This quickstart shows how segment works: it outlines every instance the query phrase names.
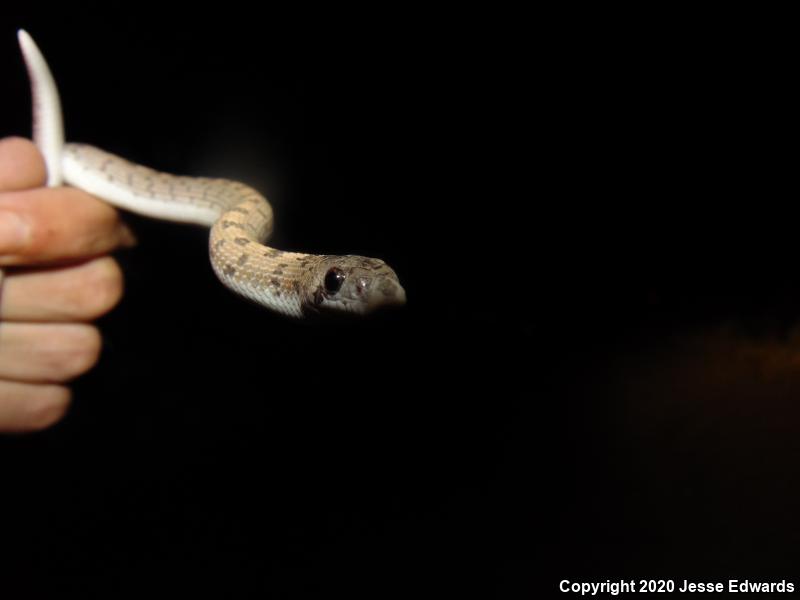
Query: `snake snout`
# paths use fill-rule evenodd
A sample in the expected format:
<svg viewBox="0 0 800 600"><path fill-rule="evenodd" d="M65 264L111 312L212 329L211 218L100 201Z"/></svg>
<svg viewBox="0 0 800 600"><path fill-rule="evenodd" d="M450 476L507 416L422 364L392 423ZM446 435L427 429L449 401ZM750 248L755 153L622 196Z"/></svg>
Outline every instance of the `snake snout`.
<svg viewBox="0 0 800 600"><path fill-rule="evenodd" d="M375 283L377 284L370 295L370 308L373 309L381 307L400 306L406 304L406 294L404 289L396 279L392 278L385 278Z"/></svg>

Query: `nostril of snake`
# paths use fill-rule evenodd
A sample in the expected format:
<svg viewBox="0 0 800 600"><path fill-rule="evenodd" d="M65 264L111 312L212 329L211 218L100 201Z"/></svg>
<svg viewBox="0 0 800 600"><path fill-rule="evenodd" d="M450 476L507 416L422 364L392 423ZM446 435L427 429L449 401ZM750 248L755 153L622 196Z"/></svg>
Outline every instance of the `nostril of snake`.
<svg viewBox="0 0 800 600"><path fill-rule="evenodd" d="M356 291L357 295L362 296L365 294L368 287L368 281L362 278L358 280L356 287Z"/></svg>

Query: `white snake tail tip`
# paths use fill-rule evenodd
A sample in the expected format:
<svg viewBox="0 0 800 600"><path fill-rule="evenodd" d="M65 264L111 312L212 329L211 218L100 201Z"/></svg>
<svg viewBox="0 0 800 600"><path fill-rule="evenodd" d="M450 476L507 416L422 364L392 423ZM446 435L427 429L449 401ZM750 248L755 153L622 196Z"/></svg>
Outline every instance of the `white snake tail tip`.
<svg viewBox="0 0 800 600"><path fill-rule="evenodd" d="M33 138L44 158L47 169L47 186L59 186L62 182L61 163L61 154L64 144L64 139L61 107L56 85L45 59L35 42L25 30L21 29L18 32L18 40L30 77L33 113Z"/></svg>

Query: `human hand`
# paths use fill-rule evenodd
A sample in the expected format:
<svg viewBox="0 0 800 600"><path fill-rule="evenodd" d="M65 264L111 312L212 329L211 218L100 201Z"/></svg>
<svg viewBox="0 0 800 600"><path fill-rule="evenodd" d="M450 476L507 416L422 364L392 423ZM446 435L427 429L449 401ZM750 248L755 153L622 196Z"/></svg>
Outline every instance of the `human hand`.
<svg viewBox="0 0 800 600"><path fill-rule="evenodd" d="M101 347L100 333L90 322L111 309L121 298L123 286L122 275L118 265L108 254L117 247L133 245L134 239L114 208L79 190L65 187L45 188L46 171L43 159L32 143L21 138L0 138L0 268L5 269L5 276L0 275L0 432L17 432L43 429L57 422L65 413L69 405L71 394L65 383L90 369L98 360Z"/></svg>

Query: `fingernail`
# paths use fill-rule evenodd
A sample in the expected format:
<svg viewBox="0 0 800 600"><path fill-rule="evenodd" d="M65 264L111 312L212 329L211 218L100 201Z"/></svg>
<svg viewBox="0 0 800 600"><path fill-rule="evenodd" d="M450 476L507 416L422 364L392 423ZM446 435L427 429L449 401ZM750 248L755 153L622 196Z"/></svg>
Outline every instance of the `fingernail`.
<svg viewBox="0 0 800 600"><path fill-rule="evenodd" d="M8 211L0 211L0 254L16 252L27 244L30 233L30 225L14 212Z"/></svg>

